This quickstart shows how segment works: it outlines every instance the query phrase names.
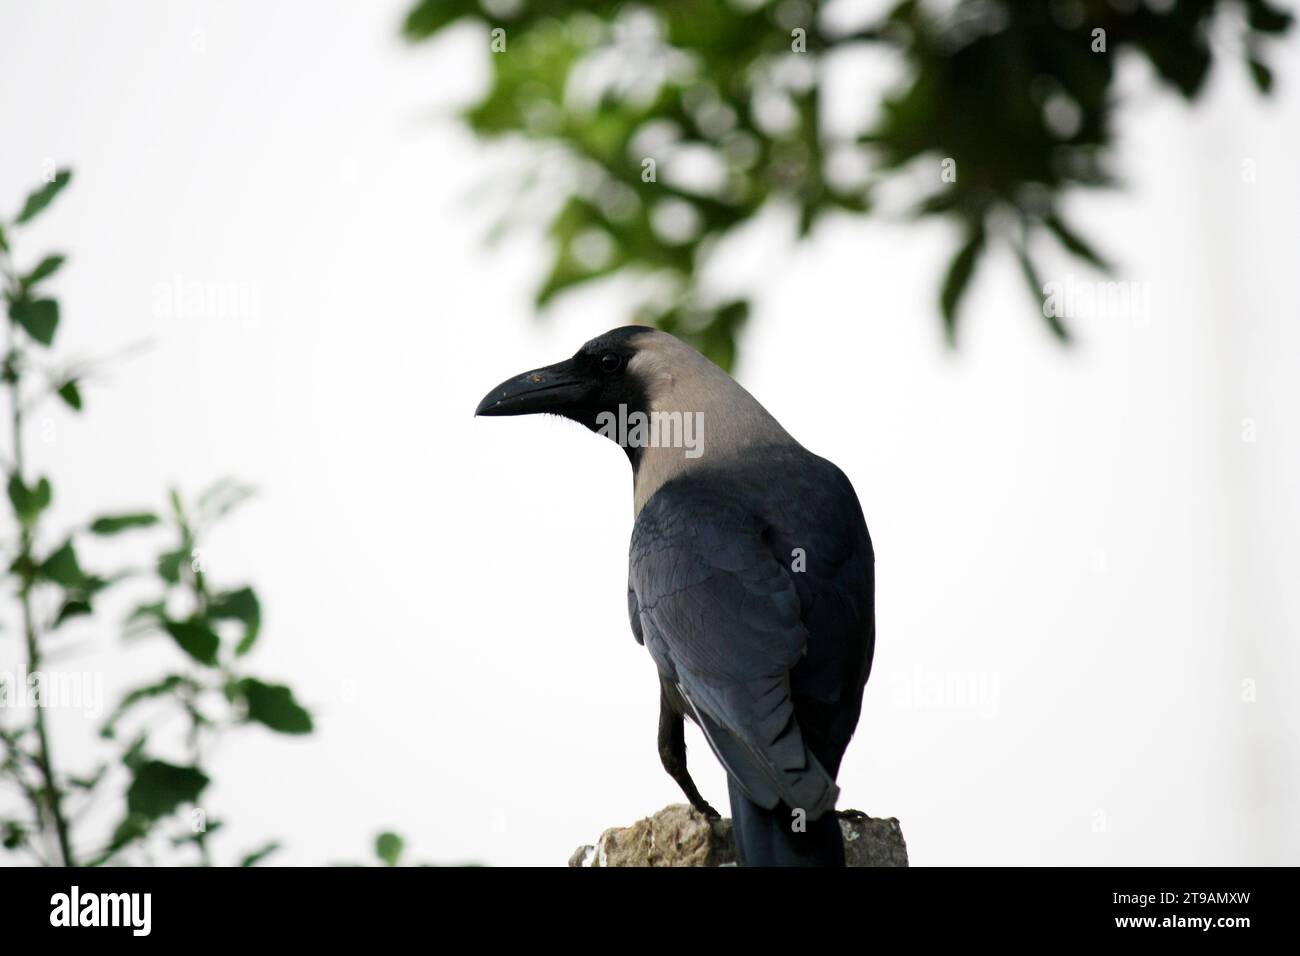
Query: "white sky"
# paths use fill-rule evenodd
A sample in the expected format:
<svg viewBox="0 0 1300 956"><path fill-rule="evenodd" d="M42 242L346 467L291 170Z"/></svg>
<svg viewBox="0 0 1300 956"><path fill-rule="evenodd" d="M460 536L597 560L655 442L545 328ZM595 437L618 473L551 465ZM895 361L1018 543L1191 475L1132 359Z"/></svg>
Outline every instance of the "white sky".
<svg viewBox="0 0 1300 956"><path fill-rule="evenodd" d="M318 733L299 741L248 728L220 754L206 807L230 822L214 843L225 861L272 836L287 842L279 863L362 860L377 829L401 830L417 860L562 865L577 845L681 798L657 761L655 668L629 633L624 603L631 478L620 450L553 419L473 420L475 402L506 375L558 359L625 318L618 288L569 301L545 323L529 313L545 250L529 230L491 249L481 241L513 186L500 152L477 145L447 114L484 83L487 51L472 29L411 49L395 36L406 3L20 2L0 1L0 204L12 211L50 160L75 167L74 186L15 244L22 265L55 248L72 256L54 287L63 305L60 355L104 355L145 339L153 348L87 389L85 415L52 414L53 441L33 440L32 459L56 484L55 525L162 500L168 482L193 491L229 473L262 491L211 543L209 562L217 583L254 582L266 609L256 673L289 682L318 715ZM981 273L966 306L961 352L943 351L933 299L955 237L943 226L848 220L824 223L812 242L792 251L776 217L730 251L724 277L758 296L739 377L805 445L842 465L860 494L878 551L878 651L861 723L841 773L842 805L900 818L915 864L1294 864L1300 852L1297 676L1300 468L1297 296L1300 41L1277 50L1281 95L1261 106L1236 64L1215 73L1208 101L1193 113L1148 83L1145 66L1127 63L1120 166L1129 189L1077 198L1073 218L1151 292L1149 318L1075 321L1082 346L1067 354L1051 342L1006 258ZM162 642L124 647L113 616L78 626L84 652L60 666L103 672L110 697L177 658ZM159 308L159 288L194 281L256 295L255 321ZM86 761L91 720L55 713L61 762ZM696 734L691 768L707 797L724 805L725 779ZM18 666L14 627L0 631L0 670ZM1044 278L1091 278L1078 266L1054 259Z"/></svg>

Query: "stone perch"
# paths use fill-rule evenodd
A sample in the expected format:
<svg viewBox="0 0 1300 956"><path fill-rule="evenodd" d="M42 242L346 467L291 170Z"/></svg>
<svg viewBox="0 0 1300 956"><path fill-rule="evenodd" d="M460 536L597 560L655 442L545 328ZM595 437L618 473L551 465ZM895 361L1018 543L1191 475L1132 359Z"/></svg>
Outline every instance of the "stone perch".
<svg viewBox="0 0 1300 956"><path fill-rule="evenodd" d="M569 860L569 867L709 867L737 865L730 818L711 822L688 805L675 803L629 826L607 829L595 844L578 847ZM844 837L847 865L851 867L908 867L907 847L897 818L872 818L858 810L836 811Z"/></svg>

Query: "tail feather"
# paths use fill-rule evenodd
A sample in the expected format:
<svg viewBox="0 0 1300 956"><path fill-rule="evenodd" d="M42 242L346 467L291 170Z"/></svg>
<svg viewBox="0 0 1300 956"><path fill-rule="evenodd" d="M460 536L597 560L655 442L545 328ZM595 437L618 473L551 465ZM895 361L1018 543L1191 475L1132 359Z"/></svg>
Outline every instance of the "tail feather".
<svg viewBox="0 0 1300 956"><path fill-rule="evenodd" d="M780 735L785 741L773 740L770 748L763 748L735 734L700 710L678 684L680 695L713 751L728 773L728 778L743 780L743 790L753 803L770 808L783 801L786 806L801 806L810 818L817 818L834 808L839 792L832 775L827 772L814 754L805 747L792 710ZM780 765L771 759L779 746L786 750L786 765Z"/></svg>
<svg viewBox="0 0 1300 956"><path fill-rule="evenodd" d="M837 815L834 811L824 813L815 820L799 820L785 804L779 802L773 809L766 809L750 800L729 774L728 783L734 835L741 865L748 867L763 866L843 867L845 863L844 843Z"/></svg>

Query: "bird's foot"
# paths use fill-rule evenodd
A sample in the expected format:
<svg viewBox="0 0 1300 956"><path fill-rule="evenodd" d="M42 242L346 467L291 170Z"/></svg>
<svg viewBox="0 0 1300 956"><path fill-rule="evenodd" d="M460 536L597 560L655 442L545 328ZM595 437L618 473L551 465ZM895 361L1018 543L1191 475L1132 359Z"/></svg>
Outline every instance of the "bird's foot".
<svg viewBox="0 0 1300 956"><path fill-rule="evenodd" d="M702 799L698 801L692 801L693 808L710 822L720 821L721 817L717 810Z"/></svg>

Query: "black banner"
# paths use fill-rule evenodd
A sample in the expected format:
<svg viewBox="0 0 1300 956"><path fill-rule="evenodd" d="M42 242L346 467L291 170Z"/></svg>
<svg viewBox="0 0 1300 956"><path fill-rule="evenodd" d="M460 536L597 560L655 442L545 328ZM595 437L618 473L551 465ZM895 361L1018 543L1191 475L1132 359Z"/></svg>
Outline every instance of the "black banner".
<svg viewBox="0 0 1300 956"><path fill-rule="evenodd" d="M6 942L53 942L76 933L80 941L244 943L274 940L333 943L345 938L491 941L526 928L576 932L585 938L600 926L621 926L621 938L698 924L726 933L743 928L788 931L806 925L822 933L835 929L867 942L901 934L918 942L1002 939L1129 940L1142 944L1179 945L1200 940L1230 946L1250 938L1287 939L1295 932L1288 910L1296 875L1292 869L851 869L842 871L706 869L681 870L260 868L256 869L0 869L0 905Z"/></svg>

